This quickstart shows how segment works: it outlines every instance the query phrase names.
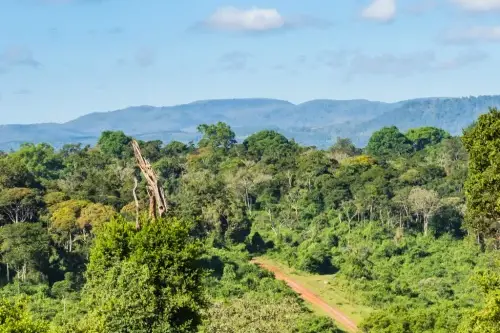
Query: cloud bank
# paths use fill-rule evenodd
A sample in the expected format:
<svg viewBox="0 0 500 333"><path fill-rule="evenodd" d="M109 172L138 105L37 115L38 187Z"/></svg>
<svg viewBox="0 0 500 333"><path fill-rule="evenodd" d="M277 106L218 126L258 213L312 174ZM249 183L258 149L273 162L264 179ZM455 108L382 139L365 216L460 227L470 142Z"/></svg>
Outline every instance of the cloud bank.
<svg viewBox="0 0 500 333"><path fill-rule="evenodd" d="M261 8L255 7L248 9L244 9L230 6L219 8L205 20L194 27L214 31L237 32L251 32L258 33L276 31L293 28L302 28L306 27L323 28L328 28L331 24L329 21L307 16L288 17L283 15L275 8Z"/></svg>
<svg viewBox="0 0 500 333"><path fill-rule="evenodd" d="M382 22L388 22L394 19L396 15L397 10L396 5L396 0L374 0L370 5L363 9L361 16L366 19Z"/></svg>

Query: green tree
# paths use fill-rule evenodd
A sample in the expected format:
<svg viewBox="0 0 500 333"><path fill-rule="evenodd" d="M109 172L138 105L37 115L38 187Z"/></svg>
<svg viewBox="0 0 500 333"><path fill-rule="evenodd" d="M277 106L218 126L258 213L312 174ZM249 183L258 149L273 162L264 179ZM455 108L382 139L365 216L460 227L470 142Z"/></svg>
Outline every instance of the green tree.
<svg viewBox="0 0 500 333"><path fill-rule="evenodd" d="M34 176L36 180L43 183L49 180L53 180L57 179L59 173L63 166L60 158L56 153L53 147L44 143L39 144L23 144L19 150L14 153L12 157L19 157L26 167L29 172Z"/></svg>
<svg viewBox="0 0 500 333"><path fill-rule="evenodd" d="M235 134L230 127L230 126L223 122L219 122L216 124L211 125L203 124L198 126L198 130L203 136L199 143L199 147L210 147L213 149L221 149L224 151L226 151L232 147L236 142L235 138Z"/></svg>
<svg viewBox="0 0 500 333"><path fill-rule="evenodd" d="M298 150L298 145L291 141L290 141L284 136L275 131L269 130L264 130L248 136L243 142L243 146L245 150L245 153L249 159L256 161L262 161L267 164L285 164L286 161L294 156Z"/></svg>
<svg viewBox="0 0 500 333"><path fill-rule="evenodd" d="M199 241L192 239L187 225L175 219L167 219L142 223L142 230L136 231L133 225L121 220L113 221L104 225L99 231L91 253L87 273L87 283L83 290L84 299L90 311L85 321L93 322L95 332L194 332L201 321L201 311L205 303L202 280L204 273L198 266L198 261L202 253L202 247Z"/></svg>
<svg viewBox="0 0 500 333"><path fill-rule="evenodd" d="M37 210L39 203L37 196L36 190L29 188L9 188L0 191L0 211L13 223L32 221L36 216Z"/></svg>
<svg viewBox="0 0 500 333"><path fill-rule="evenodd" d="M475 125L464 133L462 140L469 154L469 174L465 185L465 189L467 201L467 225L471 231L477 235L479 241L486 237L491 237L500 233L500 226L498 222L500 219L500 111L493 107L488 113L481 115Z"/></svg>
<svg viewBox="0 0 500 333"><path fill-rule="evenodd" d="M0 333L43 333L48 332L49 324L46 322L38 320L34 320L28 310L27 302L24 300L11 301L4 299L0 299Z"/></svg>
<svg viewBox="0 0 500 333"><path fill-rule="evenodd" d="M373 133L365 150L370 155L382 158L387 158L405 156L411 153L413 149L412 146L412 142L394 126L389 127L385 127L380 130Z"/></svg>
<svg viewBox="0 0 500 333"><path fill-rule="evenodd" d="M478 273L475 277L476 282L480 285L482 291L485 296L483 307L472 311L465 316L459 328L458 333L495 333L500 332L500 275L498 272L498 266L496 271L485 271Z"/></svg>
<svg viewBox="0 0 500 333"><path fill-rule="evenodd" d="M132 149L130 145L132 139L121 131L104 131L98 141L98 146L104 154L112 157L119 158L124 158L132 156Z"/></svg>
<svg viewBox="0 0 500 333"><path fill-rule="evenodd" d="M39 183L36 182L34 176L28 169L26 165L22 160L19 155L8 154L10 155L0 156L0 188L4 188L21 187L30 188L39 187Z"/></svg>
<svg viewBox="0 0 500 333"><path fill-rule="evenodd" d="M49 208L50 214L50 229L62 236L61 241L67 244L66 248L70 252L72 252L75 239L75 235L79 233L82 229L79 222L84 226L87 221L85 216L82 221L79 221L83 209L91 203L84 200L68 200L55 205Z"/></svg>
<svg viewBox="0 0 500 333"><path fill-rule="evenodd" d="M46 230L41 224L29 223L19 223L0 227L0 255L3 261L8 267L16 272L19 279L24 281L29 277L31 273L42 272L48 268L47 266L49 255L49 236Z"/></svg>
<svg viewBox="0 0 500 333"><path fill-rule="evenodd" d="M424 149L425 147L439 144L442 140L446 139L451 138L450 134L443 130L435 127L418 127L420 128L409 129L405 135L407 138L413 142L413 146L417 152L418 151Z"/></svg>

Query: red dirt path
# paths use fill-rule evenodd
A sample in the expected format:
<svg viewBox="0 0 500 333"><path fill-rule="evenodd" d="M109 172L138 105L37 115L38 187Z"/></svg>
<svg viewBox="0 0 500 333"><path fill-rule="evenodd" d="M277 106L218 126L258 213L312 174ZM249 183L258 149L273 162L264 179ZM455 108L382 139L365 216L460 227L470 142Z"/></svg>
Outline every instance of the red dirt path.
<svg viewBox="0 0 500 333"><path fill-rule="evenodd" d="M252 262L274 274L276 279L286 282L290 288L300 295L302 299L320 308L325 312L335 321L342 325L350 332L357 332L358 330L356 323L347 317L344 313L328 304L310 290L302 285L297 281L294 280L279 268L275 266L263 262L258 259L253 259Z"/></svg>

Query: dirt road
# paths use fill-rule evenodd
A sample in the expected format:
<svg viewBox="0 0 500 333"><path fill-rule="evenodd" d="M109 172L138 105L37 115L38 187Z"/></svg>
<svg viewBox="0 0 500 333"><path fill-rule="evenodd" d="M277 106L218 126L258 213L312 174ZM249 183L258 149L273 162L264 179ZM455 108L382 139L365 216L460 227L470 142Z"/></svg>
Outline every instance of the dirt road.
<svg viewBox="0 0 500 333"><path fill-rule="evenodd" d="M358 330L356 323L347 317L347 316L337 309L328 304L310 290L296 281L281 270L280 268L264 262L258 259L251 260L253 263L273 273L276 279L284 281L297 293L306 301L322 309L326 313L335 321L339 323L350 332L357 332Z"/></svg>

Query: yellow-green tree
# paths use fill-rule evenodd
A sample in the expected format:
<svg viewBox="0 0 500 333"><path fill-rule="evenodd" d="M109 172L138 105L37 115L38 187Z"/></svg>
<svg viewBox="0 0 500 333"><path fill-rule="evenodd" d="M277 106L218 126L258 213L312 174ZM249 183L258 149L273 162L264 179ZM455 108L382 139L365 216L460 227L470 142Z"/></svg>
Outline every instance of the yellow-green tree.
<svg viewBox="0 0 500 333"><path fill-rule="evenodd" d="M72 252L75 235L79 233L81 229L78 222L82 209L89 205L90 202L83 200L68 200L50 207L49 209L51 213L50 220L50 226L52 230L62 236L62 241L66 243L66 247L69 252Z"/></svg>
<svg viewBox="0 0 500 333"><path fill-rule="evenodd" d="M0 299L0 333L41 333L48 332L48 325L46 322L38 320L34 320L28 310L26 300L11 301L3 299Z"/></svg>

